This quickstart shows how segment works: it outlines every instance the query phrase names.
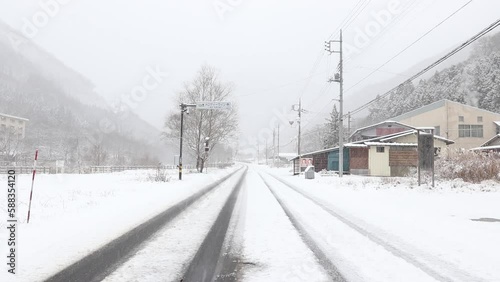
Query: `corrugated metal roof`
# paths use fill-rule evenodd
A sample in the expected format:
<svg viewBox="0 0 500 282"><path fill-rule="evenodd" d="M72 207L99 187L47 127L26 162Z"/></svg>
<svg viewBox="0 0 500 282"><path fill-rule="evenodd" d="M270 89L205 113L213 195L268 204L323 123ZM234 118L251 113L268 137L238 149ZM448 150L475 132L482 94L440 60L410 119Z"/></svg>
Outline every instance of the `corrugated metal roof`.
<svg viewBox="0 0 500 282"><path fill-rule="evenodd" d="M394 146L411 147L417 147L417 144L413 143L392 143L374 142L365 142L366 145L371 146Z"/></svg>
<svg viewBox="0 0 500 282"><path fill-rule="evenodd" d="M379 140L383 142L384 142L402 137L417 133L417 131L413 130L409 130L411 131L406 131L399 134L399 135L392 136L385 138ZM454 141L437 135L434 135L434 138L442 141L446 143L447 145L456 143ZM431 133L426 133L429 134ZM423 134L422 132L421 134Z"/></svg>

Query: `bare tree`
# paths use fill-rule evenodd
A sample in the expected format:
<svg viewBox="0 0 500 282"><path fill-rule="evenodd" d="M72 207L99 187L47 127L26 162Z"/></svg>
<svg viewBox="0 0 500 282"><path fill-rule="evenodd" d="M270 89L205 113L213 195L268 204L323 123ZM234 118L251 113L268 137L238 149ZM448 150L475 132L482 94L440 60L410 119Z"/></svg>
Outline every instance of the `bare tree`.
<svg viewBox="0 0 500 282"><path fill-rule="evenodd" d="M88 159L89 157L91 163L96 166L100 166L104 164L108 157L108 153L106 149L104 144L103 139L100 135L96 137L92 137L88 138L90 145L89 151L88 154Z"/></svg>
<svg viewBox="0 0 500 282"><path fill-rule="evenodd" d="M227 141L234 136L237 131L238 123L237 109L233 102L233 107L229 110L192 110L189 115L185 115L184 124L184 133L183 141L189 152L192 156L196 158L196 167L199 172L203 172L205 164L210 154L205 152L204 147L205 138L209 137L209 145L210 151L218 144ZM199 71L194 80L185 84L183 89L179 94L177 103L195 103L201 101L232 101L232 88L231 84L221 82L215 69L209 66L205 65ZM169 114L165 122L165 126L164 137L173 138L180 136L180 112L174 112Z"/></svg>

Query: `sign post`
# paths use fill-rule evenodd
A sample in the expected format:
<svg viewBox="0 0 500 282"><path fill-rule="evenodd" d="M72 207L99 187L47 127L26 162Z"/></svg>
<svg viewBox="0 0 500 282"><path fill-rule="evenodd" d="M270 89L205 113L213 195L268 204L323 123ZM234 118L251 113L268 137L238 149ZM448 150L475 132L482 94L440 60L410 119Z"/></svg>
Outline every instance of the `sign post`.
<svg viewBox="0 0 500 282"><path fill-rule="evenodd" d="M180 140L179 164L178 166L179 174L179 180L182 180L182 157L183 137L183 133L184 113L189 114L188 108L194 108L198 110L230 110L232 105L231 102L219 101L203 101L201 102L196 102L196 104L189 104L181 103L180 105L181 109ZM206 141L207 148L208 146L208 138ZM208 154L208 151L205 152Z"/></svg>
<svg viewBox="0 0 500 282"><path fill-rule="evenodd" d="M418 173L418 186L422 185L421 184L421 174L422 170L431 171L432 181L432 188L435 184L434 165L434 128L430 127L431 128L417 128L417 135L418 167L417 166Z"/></svg>
<svg viewBox="0 0 500 282"><path fill-rule="evenodd" d="M203 101L201 102L197 102L196 105L196 109L203 110L228 110L232 107L231 102L217 101Z"/></svg>

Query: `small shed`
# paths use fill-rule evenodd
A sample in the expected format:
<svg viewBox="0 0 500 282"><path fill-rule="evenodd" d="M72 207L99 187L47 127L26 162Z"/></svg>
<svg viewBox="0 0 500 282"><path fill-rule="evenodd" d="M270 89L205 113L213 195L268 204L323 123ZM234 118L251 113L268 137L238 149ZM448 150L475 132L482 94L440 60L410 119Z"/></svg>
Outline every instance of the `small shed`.
<svg viewBox="0 0 500 282"><path fill-rule="evenodd" d="M339 159L340 161L339 155L339 151L340 153L339 147L336 147L331 150L328 154L328 163L327 170L335 171L339 171ZM350 158L349 148L345 147L343 149L343 171L345 172L349 172L349 168Z"/></svg>

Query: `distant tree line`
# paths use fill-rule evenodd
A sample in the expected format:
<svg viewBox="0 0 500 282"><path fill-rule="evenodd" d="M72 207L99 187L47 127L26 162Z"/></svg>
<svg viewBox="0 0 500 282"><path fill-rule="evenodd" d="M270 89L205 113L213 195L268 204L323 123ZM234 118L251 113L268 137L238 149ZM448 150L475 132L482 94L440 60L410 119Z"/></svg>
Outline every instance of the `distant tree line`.
<svg viewBox="0 0 500 282"><path fill-rule="evenodd" d="M415 86L411 81L401 85L393 91L386 97L378 100L372 104L369 110L370 112L366 120L371 123L385 120L440 100L445 99L471 105L494 112L500 113L500 32L492 36L480 39L473 49L469 58L465 61L447 68L441 71L436 71L434 75L428 79L422 79Z"/></svg>

